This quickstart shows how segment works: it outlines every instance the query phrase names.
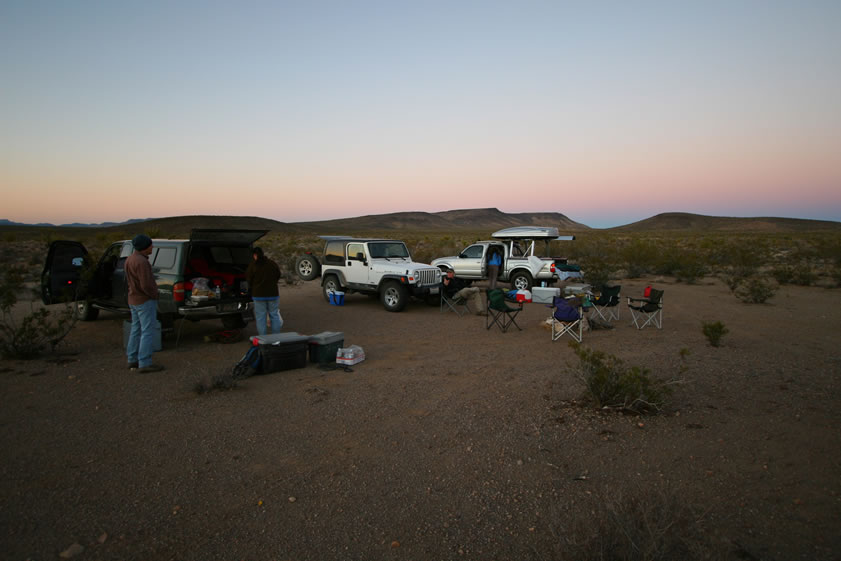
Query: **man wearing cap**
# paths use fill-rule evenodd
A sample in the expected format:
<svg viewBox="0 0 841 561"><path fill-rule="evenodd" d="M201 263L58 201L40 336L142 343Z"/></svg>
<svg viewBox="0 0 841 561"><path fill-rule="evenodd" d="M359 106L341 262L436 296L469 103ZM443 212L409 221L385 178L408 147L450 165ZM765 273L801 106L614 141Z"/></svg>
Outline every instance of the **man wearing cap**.
<svg viewBox="0 0 841 561"><path fill-rule="evenodd" d="M131 328L127 348L128 365L130 369L143 373L163 370L163 366L153 363L152 358L156 336L156 324L158 289L148 258L153 249L151 237L140 233L132 241L135 250L125 263L125 273L128 289L128 302L131 312Z"/></svg>

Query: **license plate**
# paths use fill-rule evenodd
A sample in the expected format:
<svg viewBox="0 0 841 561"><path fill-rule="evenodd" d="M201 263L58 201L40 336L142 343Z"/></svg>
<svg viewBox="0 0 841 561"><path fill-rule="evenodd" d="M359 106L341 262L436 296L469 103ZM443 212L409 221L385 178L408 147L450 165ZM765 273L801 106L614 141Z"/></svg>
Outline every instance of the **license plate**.
<svg viewBox="0 0 841 561"><path fill-rule="evenodd" d="M438 294L439 292L439 287L437 286L430 288L430 294Z"/></svg>

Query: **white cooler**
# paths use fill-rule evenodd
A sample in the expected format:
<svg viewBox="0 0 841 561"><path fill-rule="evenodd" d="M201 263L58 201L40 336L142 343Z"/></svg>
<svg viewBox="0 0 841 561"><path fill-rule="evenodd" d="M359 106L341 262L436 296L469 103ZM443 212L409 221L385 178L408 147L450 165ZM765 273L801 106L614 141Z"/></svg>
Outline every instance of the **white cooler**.
<svg viewBox="0 0 841 561"><path fill-rule="evenodd" d="M532 296L532 303L538 303L551 304L554 296L560 296L560 288L556 287L543 287L535 286L531 288Z"/></svg>

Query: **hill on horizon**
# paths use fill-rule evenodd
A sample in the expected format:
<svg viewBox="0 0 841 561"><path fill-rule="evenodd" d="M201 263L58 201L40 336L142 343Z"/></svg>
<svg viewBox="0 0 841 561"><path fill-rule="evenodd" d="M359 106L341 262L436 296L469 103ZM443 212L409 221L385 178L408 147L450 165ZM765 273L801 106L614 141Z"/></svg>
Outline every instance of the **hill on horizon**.
<svg viewBox="0 0 841 561"><path fill-rule="evenodd" d="M841 230L841 222L819 220L775 217L720 217L678 212L662 213L646 219L626 225L605 229L612 232L643 232L675 230L714 231L726 231L750 233L797 232L824 230Z"/></svg>
<svg viewBox="0 0 841 561"><path fill-rule="evenodd" d="M496 230L507 227L528 225L543 226L556 226L561 232L589 230L588 226L573 221L564 215L556 212L526 213L505 213L496 208L483 209L462 209L431 213L425 212L403 212L310 222L291 223L292 226L329 233L341 233L347 231L410 230L430 231L443 230Z"/></svg>
<svg viewBox="0 0 841 561"><path fill-rule="evenodd" d="M515 226L553 226L559 228L559 233L608 232L707 231L753 233L775 233L821 231L841 231L841 222L818 220L774 217L719 217L677 212L664 213L626 225L602 229L595 229L572 220L563 214L555 212L505 213L495 208L450 210L432 213L426 212L402 212L319 221L286 223L263 217L245 216L190 215L148 219L135 219L118 224L106 223L99 225L76 224L56 226L48 224L25 225L8 221L0 221L0 229L60 230L72 238L81 230L101 232L124 232L160 230L161 235L172 237L187 237L193 228L264 229L281 233L331 234L336 235L396 231L454 232L463 231L485 231L489 233L499 229Z"/></svg>

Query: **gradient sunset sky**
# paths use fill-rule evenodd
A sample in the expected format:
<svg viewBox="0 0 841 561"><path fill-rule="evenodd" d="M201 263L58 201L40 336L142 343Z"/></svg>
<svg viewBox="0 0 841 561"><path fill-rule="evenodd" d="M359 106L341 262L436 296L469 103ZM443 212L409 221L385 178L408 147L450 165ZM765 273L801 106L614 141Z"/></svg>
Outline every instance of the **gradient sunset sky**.
<svg viewBox="0 0 841 561"><path fill-rule="evenodd" d="M719 216L780 216L841 221L841 0L585 1L242 1L0 0L0 217L19 222L96 222L192 214L250 215L291 222L394 212L496 207L505 212L552 211L593 227L616 226L674 210Z"/></svg>

